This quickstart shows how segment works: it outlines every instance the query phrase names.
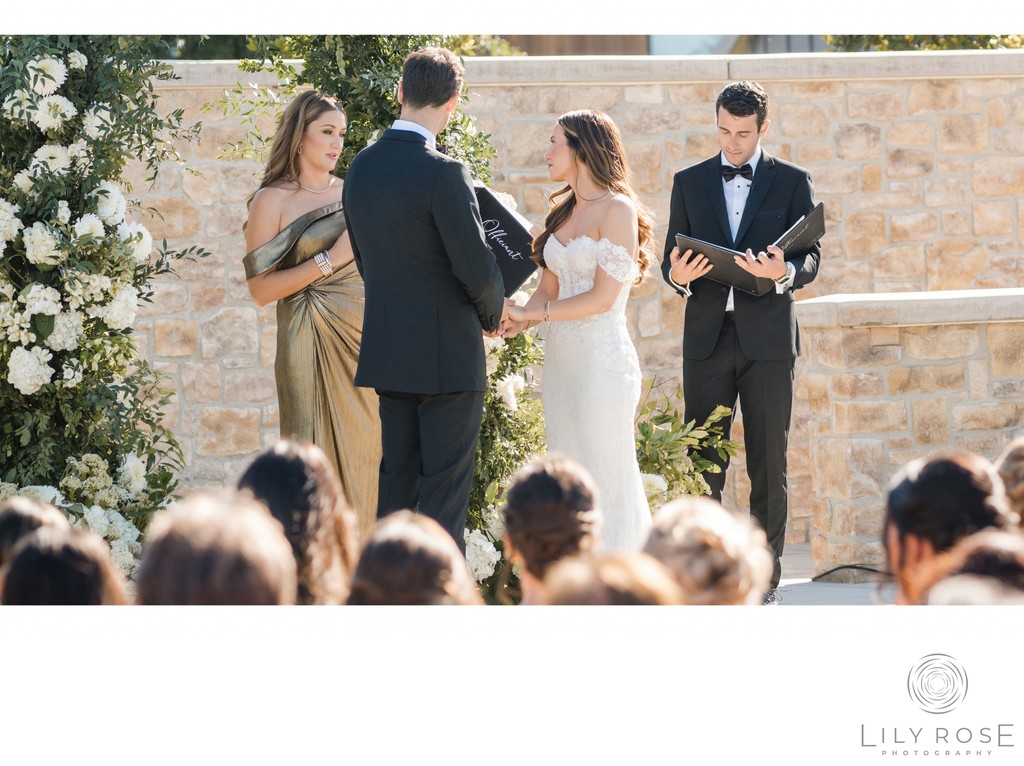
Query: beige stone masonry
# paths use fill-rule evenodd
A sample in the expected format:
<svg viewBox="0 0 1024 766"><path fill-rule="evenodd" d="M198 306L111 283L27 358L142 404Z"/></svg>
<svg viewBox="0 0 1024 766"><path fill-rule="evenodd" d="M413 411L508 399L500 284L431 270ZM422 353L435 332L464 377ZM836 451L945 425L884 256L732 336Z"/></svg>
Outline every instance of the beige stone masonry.
<svg viewBox="0 0 1024 766"><path fill-rule="evenodd" d="M1021 224L1024 206L1024 51L968 51L916 53L669 57L477 58L467 59L468 110L492 137L494 188L513 194L523 215L542 222L552 190L542 158L555 117L571 108L594 108L608 112L620 127L640 200L654 215L658 258L665 242L673 173L718 151L713 103L718 90L730 80L757 79L770 93L772 125L763 145L767 151L806 167L827 213L819 279L797 293L804 355L797 361L789 478L791 542L812 540L819 561L879 554L880 546L870 535L828 538L815 531L834 515L841 532L869 529L877 516L860 497L845 497L846 507L832 508L819 485L839 479L819 476L819 438L869 440L846 470L858 491L883 482L904 458L942 445L979 448L990 458L1019 427L1014 402L1022 399L1019 317L1003 297L1024 285ZM229 143L241 140L246 129L237 118L200 110L237 84L271 87L272 75L240 73L234 62L176 62L179 80L155 83L162 110L183 108L186 120L203 122L201 143L183 148L190 173L168 164L152 189L137 166L129 171L134 196L163 215L144 217L155 236L176 249L201 244L211 257L177 266L178 275L158 279L154 304L141 309L136 327L140 348L178 392L168 417L187 455L183 485L233 482L248 459L279 432L273 368L276 345L275 306L257 309L249 297L242 268L245 203L262 170L252 161L220 158ZM626 316L646 375L680 376L684 303L656 272L632 293ZM747 508L747 486L742 450L727 478L726 505ZM975 313L950 323L965 299ZM958 292L992 287L991 300ZM840 419L851 432L821 434ZM905 304L887 296L907 294Z"/></svg>

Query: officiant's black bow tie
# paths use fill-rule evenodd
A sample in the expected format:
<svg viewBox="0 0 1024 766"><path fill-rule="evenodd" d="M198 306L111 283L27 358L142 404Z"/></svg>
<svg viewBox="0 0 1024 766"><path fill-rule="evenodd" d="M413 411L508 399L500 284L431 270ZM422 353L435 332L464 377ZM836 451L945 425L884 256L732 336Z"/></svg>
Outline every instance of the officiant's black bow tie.
<svg viewBox="0 0 1024 766"><path fill-rule="evenodd" d="M737 168L731 165L722 165L721 168L722 175L725 181L731 181L738 175L739 175L748 180L752 180L753 175L753 171L750 164L744 164L741 168Z"/></svg>

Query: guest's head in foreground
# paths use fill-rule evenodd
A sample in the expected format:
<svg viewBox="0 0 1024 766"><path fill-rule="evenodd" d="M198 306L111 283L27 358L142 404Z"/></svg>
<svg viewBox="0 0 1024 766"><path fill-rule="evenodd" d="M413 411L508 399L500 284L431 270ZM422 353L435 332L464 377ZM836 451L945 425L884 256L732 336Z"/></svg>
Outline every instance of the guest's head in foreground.
<svg viewBox="0 0 1024 766"><path fill-rule="evenodd" d="M996 461L995 466L1004 484L1007 500L1011 510L1018 514L1018 517L1024 518L1024 437L1019 437L1010 443Z"/></svg>
<svg viewBox="0 0 1024 766"><path fill-rule="evenodd" d="M552 567L544 581L547 605L678 605L684 603L684 595L680 586L670 571L652 557L644 553L608 554L585 559L567 559Z"/></svg>
<svg viewBox="0 0 1024 766"><path fill-rule="evenodd" d="M355 548L355 515L348 506L337 473L321 449L312 444L281 440L255 458L239 480L238 489L249 491L266 506L281 525L290 544L298 567L298 604L343 604L347 600L349 584L357 555Z"/></svg>
<svg viewBox="0 0 1024 766"><path fill-rule="evenodd" d="M43 526L51 526L69 530L70 524L66 516L54 506L39 500L25 496L14 496L0 503L0 569L7 563L14 548L21 539Z"/></svg>
<svg viewBox="0 0 1024 766"><path fill-rule="evenodd" d="M543 581L549 567L565 557L590 554L597 545L601 515L597 505L597 490L591 477L581 465L563 456L552 453L536 459L520 470L513 479L503 513L505 526L504 545L506 564L501 579L504 586L513 564L518 565L523 604L543 603Z"/></svg>
<svg viewBox="0 0 1024 766"><path fill-rule="evenodd" d="M315 90L307 90L294 97L288 104L278 122L259 189L286 182L300 190L300 177L319 177L333 172L347 127L346 114L335 98ZM247 209L251 204L255 193L247 200Z"/></svg>
<svg viewBox="0 0 1024 766"><path fill-rule="evenodd" d="M95 534L82 529L57 525L44 525L25 537L15 546L8 564L0 573L0 603L7 605L122 605L128 603L124 578L112 562L107 544Z"/></svg>
<svg viewBox="0 0 1024 766"><path fill-rule="evenodd" d="M911 461L898 472L891 482L887 500L883 539L890 569L896 579L899 590L897 597L898 603L911 603L919 568L936 555L952 548L959 540L985 528L1005 528L1014 524L1017 516L1008 510L1002 482L992 464L983 457L969 453L949 453Z"/></svg>
<svg viewBox="0 0 1024 766"><path fill-rule="evenodd" d="M1024 535L1017 529L1009 530L989 528L963 538L947 552L937 556L921 568L908 599L915 603L926 603L930 605L973 605L1024 604Z"/></svg>
<svg viewBox="0 0 1024 766"><path fill-rule="evenodd" d="M147 529L138 581L138 598L141 603L151 605L265 605L294 604L296 597L296 565L290 546L279 524L264 507L247 493L204 493L195 494L156 515Z"/></svg>
<svg viewBox="0 0 1024 766"><path fill-rule="evenodd" d="M406 510L401 510L389 514L378 522L362 549L352 581L348 603L354 605L480 605L482 601L464 558L452 537L434 519Z"/></svg>
<svg viewBox="0 0 1024 766"><path fill-rule="evenodd" d="M761 604L770 584L773 564L765 533L749 517L730 513L709 496L679 498L666 504L657 511L644 550L667 567L676 577L684 591L686 603L702 605L728 605Z"/></svg>
<svg viewBox="0 0 1024 766"><path fill-rule="evenodd" d="M552 206L546 218L544 231L535 239L533 247L534 259L543 266L544 245L554 232L563 226L577 206L591 204L604 206L614 201L616 195L629 198L635 211L638 229L640 282L648 271L653 257L653 222L631 186L627 158L619 130L613 120L605 113L586 109L567 112L559 117L553 129L545 157L550 179L567 184L549 196ZM601 211L603 217L608 211Z"/></svg>

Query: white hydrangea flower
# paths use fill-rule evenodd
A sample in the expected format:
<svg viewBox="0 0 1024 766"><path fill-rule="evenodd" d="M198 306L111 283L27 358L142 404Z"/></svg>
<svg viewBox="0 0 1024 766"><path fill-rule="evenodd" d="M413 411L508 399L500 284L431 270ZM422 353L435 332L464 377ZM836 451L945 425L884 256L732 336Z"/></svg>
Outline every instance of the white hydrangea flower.
<svg viewBox="0 0 1024 766"><path fill-rule="evenodd" d="M504 517L494 504L490 504L482 510L482 518L487 535L494 541L498 541L502 539L505 528Z"/></svg>
<svg viewBox="0 0 1024 766"><path fill-rule="evenodd" d="M26 68L30 76L33 90L40 96L47 96L53 93L66 81L67 73L67 67L59 60L48 57L29 62Z"/></svg>
<svg viewBox="0 0 1024 766"><path fill-rule="evenodd" d="M517 394L522 391L525 386L525 379L520 374L511 374L497 381L495 385L496 391L510 411L517 412L518 408Z"/></svg>
<svg viewBox="0 0 1024 766"><path fill-rule="evenodd" d="M30 348L19 346L12 351L9 361L7 378L8 382L26 396L34 394L43 386L50 382L55 370L47 364L52 358L52 353L47 349L37 346Z"/></svg>
<svg viewBox="0 0 1024 766"><path fill-rule="evenodd" d="M2 106L2 110L12 121L25 124L32 118L32 114L35 108L34 104L35 100L31 93L25 90L18 90L5 99Z"/></svg>
<svg viewBox="0 0 1024 766"><path fill-rule="evenodd" d="M88 143L84 140L78 140L68 145L68 151L74 168L84 174L90 171L92 166L92 161L89 152Z"/></svg>
<svg viewBox="0 0 1024 766"><path fill-rule="evenodd" d="M466 559L472 576L477 582L481 582L493 574L497 564L501 559L501 555L491 541L479 529L471 532L467 530L464 534L464 538L466 546Z"/></svg>
<svg viewBox="0 0 1024 766"><path fill-rule="evenodd" d="M25 230L23 239L27 258L31 263L38 265L55 265L64 260L65 254L58 248L58 239L54 232L44 223L38 221Z"/></svg>
<svg viewBox="0 0 1024 766"><path fill-rule="evenodd" d="M77 309L86 304L102 302L111 291L112 284L110 278L104 275L94 274L88 274L76 271L68 272L64 289L67 302L71 309Z"/></svg>
<svg viewBox="0 0 1024 766"><path fill-rule="evenodd" d="M126 201L119 187L110 181L103 180L90 196L96 198L97 215L108 225L115 225L123 222L126 209Z"/></svg>
<svg viewBox="0 0 1024 766"><path fill-rule="evenodd" d="M83 325L84 315L77 311L63 311L55 316L54 329L44 342L50 349L57 351L69 351L76 350L84 333ZM65 367L65 378L67 372Z"/></svg>
<svg viewBox="0 0 1024 766"><path fill-rule="evenodd" d="M526 291L518 290L511 296L511 300L518 306L525 306L531 296Z"/></svg>
<svg viewBox="0 0 1024 766"><path fill-rule="evenodd" d="M102 319L109 328L117 330L127 329L134 323L138 305L138 294L136 288L131 285L122 285L106 305L87 307L86 312L91 316Z"/></svg>
<svg viewBox="0 0 1024 766"><path fill-rule="evenodd" d="M17 494L18 494L18 486L13 483L0 481L0 502L3 502Z"/></svg>
<svg viewBox="0 0 1024 766"><path fill-rule="evenodd" d="M93 213L86 213L79 218L75 223L73 227L76 237L79 238L92 237L96 239L102 239L106 234L102 221L99 216Z"/></svg>
<svg viewBox="0 0 1024 766"><path fill-rule="evenodd" d="M6 247L6 243L14 240L20 230L24 228L23 222L17 217L17 213L20 212L20 206L9 202L0 197L0 256L2 256Z"/></svg>
<svg viewBox="0 0 1024 766"><path fill-rule="evenodd" d="M69 206L67 201L61 199L58 203L57 221L62 224L67 224L70 220L71 215Z"/></svg>
<svg viewBox="0 0 1024 766"><path fill-rule="evenodd" d="M18 493L24 496L39 500L46 503L56 506L60 506L65 503L65 499L63 495L57 488L47 485L30 485L21 488Z"/></svg>
<svg viewBox="0 0 1024 766"><path fill-rule="evenodd" d="M661 476L656 474L640 473L645 494L649 503L653 502L659 498L661 498L668 488L666 480Z"/></svg>
<svg viewBox="0 0 1024 766"><path fill-rule="evenodd" d="M83 378L83 372L81 368L81 362L76 359L66 361L63 369L60 384L63 388L71 389L77 387L81 382Z"/></svg>
<svg viewBox="0 0 1024 766"><path fill-rule="evenodd" d="M131 256L139 263L149 263L153 248L153 237L147 228L139 222L126 222L118 225L116 232L119 239L124 242L132 242Z"/></svg>
<svg viewBox="0 0 1024 766"><path fill-rule="evenodd" d="M123 456L120 468L118 470L118 484L125 489L133 496L137 496L148 488L146 472L146 463L138 456L133 453L128 453Z"/></svg>
<svg viewBox="0 0 1024 766"><path fill-rule="evenodd" d="M10 301L14 301L15 287L9 282L8 282L0 275L0 295Z"/></svg>
<svg viewBox="0 0 1024 766"><path fill-rule="evenodd" d="M15 185L26 195L30 194L34 185L34 179L32 171L28 169L23 169L16 174L13 180Z"/></svg>
<svg viewBox="0 0 1024 766"><path fill-rule="evenodd" d="M116 540L111 543L110 548L111 559L121 572L125 578L130 578L135 574L137 567L137 563L128 543L122 540Z"/></svg>
<svg viewBox="0 0 1024 766"><path fill-rule="evenodd" d="M98 505L93 505L86 508L83 517L90 531L101 537L106 538L109 532L110 524L105 509Z"/></svg>
<svg viewBox="0 0 1024 766"><path fill-rule="evenodd" d="M71 159L70 154L67 148L63 146L55 144L45 144L34 152L35 162L40 165L44 165L52 172L56 174L61 174L71 168Z"/></svg>
<svg viewBox="0 0 1024 766"><path fill-rule="evenodd" d="M84 70L88 63L88 60L86 56L80 52L76 51L73 51L68 54L68 65L71 70Z"/></svg>
<svg viewBox="0 0 1024 766"><path fill-rule="evenodd" d="M0 338L6 335L7 339L22 346L27 346L36 341L36 337L31 326L31 316L24 312L17 310L17 304L6 301L0 304Z"/></svg>
<svg viewBox="0 0 1024 766"><path fill-rule="evenodd" d="M25 313L30 316L40 314L55 316L61 311L61 295L55 288L36 283L30 286L27 291L23 291L19 299L26 307Z"/></svg>
<svg viewBox="0 0 1024 766"><path fill-rule="evenodd" d="M109 105L105 103L101 103L93 106L86 110L83 117L83 129L86 135L95 140L102 138L104 134L108 131L112 121L112 116L110 110Z"/></svg>
<svg viewBox="0 0 1024 766"><path fill-rule="evenodd" d="M42 98L38 103L36 110L32 113L31 118L42 132L55 131L60 129L67 120L77 115L78 111L71 101L64 97L56 94Z"/></svg>

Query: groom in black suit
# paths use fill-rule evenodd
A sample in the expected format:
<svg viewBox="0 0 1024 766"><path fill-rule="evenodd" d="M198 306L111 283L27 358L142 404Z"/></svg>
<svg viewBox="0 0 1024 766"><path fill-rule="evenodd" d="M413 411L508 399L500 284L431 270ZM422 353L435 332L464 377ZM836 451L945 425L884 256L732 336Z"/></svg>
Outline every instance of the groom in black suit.
<svg viewBox="0 0 1024 766"><path fill-rule="evenodd" d="M675 174L662 274L687 302L683 330L683 383L686 419L702 423L718 404L734 408L738 396L742 412L747 469L751 483L750 512L766 532L776 562L766 603L776 603L788 511L787 488L787 447L792 408L794 365L800 346L792 292L815 279L818 270L820 250L818 244L806 250L785 253L770 244L814 207L810 177L804 169L771 156L759 146L770 125L767 94L758 83L734 82L723 89L716 100L717 128L722 153ZM759 298L703 277L713 268L703 254L675 249L675 234L683 234L747 253L747 258L736 258L740 266L754 275L775 280L775 289ZM705 475L714 497L720 501L727 468L713 452L705 456L722 465L722 473ZM731 427L731 418L723 423L726 435Z"/></svg>
<svg viewBox="0 0 1024 766"><path fill-rule="evenodd" d="M436 135L444 130L459 101L465 71L456 56L446 49L428 48L407 55L397 93L402 117L373 144L362 150L351 163L343 191L344 210L357 267L365 282L365 306L361 347L355 384L376 389L379 396L383 454L379 474L378 517L402 508L415 508L438 521L464 550L464 532L486 385L482 331L495 332L507 315L502 277L485 238L470 175L463 164L436 151Z"/></svg>

